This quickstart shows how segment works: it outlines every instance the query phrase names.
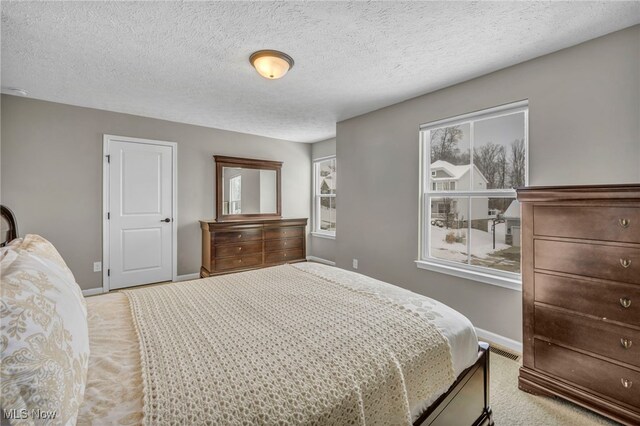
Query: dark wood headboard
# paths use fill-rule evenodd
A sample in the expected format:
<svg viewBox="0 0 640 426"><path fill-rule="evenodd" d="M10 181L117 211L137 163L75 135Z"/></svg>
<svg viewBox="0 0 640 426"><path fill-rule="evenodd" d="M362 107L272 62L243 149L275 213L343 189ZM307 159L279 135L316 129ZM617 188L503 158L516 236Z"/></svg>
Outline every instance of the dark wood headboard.
<svg viewBox="0 0 640 426"><path fill-rule="evenodd" d="M7 207L3 205L0 205L0 215L8 225L8 228L5 234L1 236L4 237L0 243L0 247L5 246L9 242L18 237L18 233L17 222L14 213Z"/></svg>

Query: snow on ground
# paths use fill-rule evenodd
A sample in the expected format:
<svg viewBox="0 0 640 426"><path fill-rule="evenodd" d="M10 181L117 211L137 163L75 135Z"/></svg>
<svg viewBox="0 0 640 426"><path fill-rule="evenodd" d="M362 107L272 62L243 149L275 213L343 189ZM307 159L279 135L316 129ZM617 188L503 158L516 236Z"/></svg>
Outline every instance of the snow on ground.
<svg viewBox="0 0 640 426"><path fill-rule="evenodd" d="M467 262L467 242L465 238L464 243L448 243L445 236L453 231L454 235L462 235L467 236L468 229L449 229L437 227L432 225L430 230L431 246L431 256L438 258L462 262ZM494 250L493 245L493 237L491 231L491 225L489 224L489 232L476 229L471 229L471 255L480 258L486 258L493 253L502 250L512 247L504 243L506 228L505 223L496 224L496 245Z"/></svg>

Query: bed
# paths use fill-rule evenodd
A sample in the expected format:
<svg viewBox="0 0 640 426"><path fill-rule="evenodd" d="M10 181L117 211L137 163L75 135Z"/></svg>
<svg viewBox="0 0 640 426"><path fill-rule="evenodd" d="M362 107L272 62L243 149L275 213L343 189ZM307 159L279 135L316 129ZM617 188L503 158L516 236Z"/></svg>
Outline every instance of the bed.
<svg viewBox="0 0 640 426"><path fill-rule="evenodd" d="M75 395L65 408L75 413L57 418L58 424L363 424L470 425L493 424L488 399L488 344L479 344L472 325L465 317L443 304L392 285L355 273L315 263L299 263L184 282L145 287L82 299L87 330L74 323L69 335L87 336L87 348L67 348L67 352L81 361L68 368L78 376L72 383ZM4 247L2 264L10 274L3 276L3 307L5 303L5 281L14 286L22 271L11 271L26 244L29 257L38 255L33 247L43 249L55 272L50 281L65 278L66 299L58 304L77 298L79 289L72 289L70 272L57 252L41 237L27 236ZM5 354L3 350L3 409L12 408L11 404L33 409L33 401L23 395L8 400L6 384L12 372L5 369ZM7 254L13 250L17 260L5 265ZM64 307L63 317L74 309ZM32 268L44 268L43 260Z"/></svg>

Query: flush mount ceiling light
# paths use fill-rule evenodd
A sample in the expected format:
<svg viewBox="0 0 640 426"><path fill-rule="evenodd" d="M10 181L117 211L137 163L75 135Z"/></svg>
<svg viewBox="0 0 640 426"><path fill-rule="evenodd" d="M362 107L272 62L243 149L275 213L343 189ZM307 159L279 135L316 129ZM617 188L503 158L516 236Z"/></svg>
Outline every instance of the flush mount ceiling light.
<svg viewBox="0 0 640 426"><path fill-rule="evenodd" d="M250 57L250 62L252 65L260 75L268 79L278 79L282 77L293 67L294 63L293 59L288 55L282 52L274 50L261 50L253 53Z"/></svg>

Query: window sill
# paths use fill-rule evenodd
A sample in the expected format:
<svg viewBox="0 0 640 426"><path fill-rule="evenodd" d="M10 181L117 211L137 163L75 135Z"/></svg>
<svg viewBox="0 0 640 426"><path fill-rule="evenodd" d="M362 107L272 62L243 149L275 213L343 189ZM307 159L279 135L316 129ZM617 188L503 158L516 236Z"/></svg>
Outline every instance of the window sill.
<svg viewBox="0 0 640 426"><path fill-rule="evenodd" d="M328 239L335 240L335 235L328 234L315 232L311 232L311 235L315 237L318 237Z"/></svg>
<svg viewBox="0 0 640 426"><path fill-rule="evenodd" d="M517 291L522 291L522 283L520 278L512 278L500 276L475 270L466 269L433 262L425 260L416 260L415 262L418 268L455 276L458 277L506 288Z"/></svg>

